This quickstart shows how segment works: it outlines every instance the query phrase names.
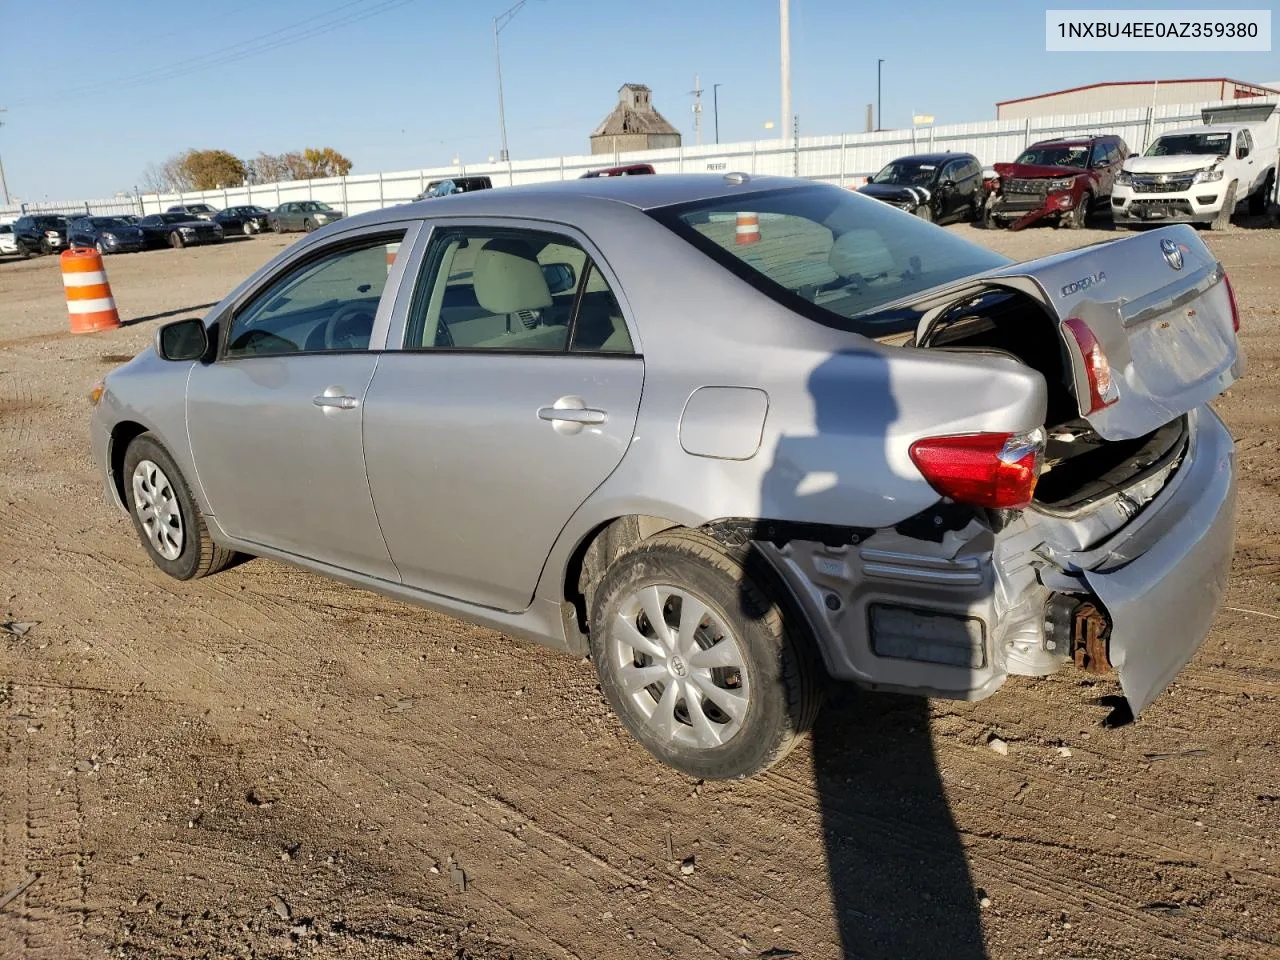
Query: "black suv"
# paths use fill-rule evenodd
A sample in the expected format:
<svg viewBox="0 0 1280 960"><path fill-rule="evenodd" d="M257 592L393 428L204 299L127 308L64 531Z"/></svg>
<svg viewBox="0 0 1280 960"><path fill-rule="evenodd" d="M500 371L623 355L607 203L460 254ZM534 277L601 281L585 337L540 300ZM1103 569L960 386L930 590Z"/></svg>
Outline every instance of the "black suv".
<svg viewBox="0 0 1280 960"><path fill-rule="evenodd" d="M13 231L18 254L25 257L34 254L50 254L64 249L67 245L67 232L68 224L65 217L56 215L41 214L37 215L24 215L14 222Z"/></svg>
<svg viewBox="0 0 1280 960"><path fill-rule="evenodd" d="M982 187L982 166L976 157L967 153L936 153L902 157L889 163L857 191L927 220L940 223L955 220L976 220L981 214L984 197Z"/></svg>
<svg viewBox="0 0 1280 960"><path fill-rule="evenodd" d="M416 197L414 201L492 188L491 178L487 176L461 176L432 181L428 183L426 189Z"/></svg>

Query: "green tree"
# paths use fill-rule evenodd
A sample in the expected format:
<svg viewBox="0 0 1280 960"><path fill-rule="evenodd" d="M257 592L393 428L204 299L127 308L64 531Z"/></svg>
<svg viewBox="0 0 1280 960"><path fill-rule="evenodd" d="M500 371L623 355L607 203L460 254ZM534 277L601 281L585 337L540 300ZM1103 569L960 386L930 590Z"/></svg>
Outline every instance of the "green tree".
<svg viewBox="0 0 1280 960"><path fill-rule="evenodd" d="M180 166L185 170L194 190L209 190L233 186L238 186L244 182L247 176L245 164L237 157L228 151L217 149L191 149L181 156Z"/></svg>
<svg viewBox="0 0 1280 960"><path fill-rule="evenodd" d="M352 162L346 157L331 147L305 148L302 154L304 165L310 179L346 176L352 168Z"/></svg>

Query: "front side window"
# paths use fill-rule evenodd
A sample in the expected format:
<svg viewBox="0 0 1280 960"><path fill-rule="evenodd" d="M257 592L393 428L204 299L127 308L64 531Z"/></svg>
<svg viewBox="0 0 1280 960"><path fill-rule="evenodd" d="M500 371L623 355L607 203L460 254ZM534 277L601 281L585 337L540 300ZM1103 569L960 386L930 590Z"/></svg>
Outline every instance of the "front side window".
<svg viewBox="0 0 1280 960"><path fill-rule="evenodd" d="M703 200L650 211L650 215L739 276L793 310L829 326L875 336L913 328L915 320L884 310L889 304L937 286L1011 263L1007 258L859 194L827 185L814 185ZM759 240L745 245L737 243L736 224L739 214L755 214L759 223Z"/></svg>
<svg viewBox="0 0 1280 960"><path fill-rule="evenodd" d="M233 317L227 337L224 358L311 352L367 350L378 307L387 280L389 256L404 237L402 231L344 244L287 270Z"/></svg>
<svg viewBox="0 0 1280 960"><path fill-rule="evenodd" d="M404 346L408 349L526 352L587 352L630 353L633 347L620 309L607 281L579 244L564 236L548 232L512 229L459 228L436 232L427 253L411 307Z"/></svg>

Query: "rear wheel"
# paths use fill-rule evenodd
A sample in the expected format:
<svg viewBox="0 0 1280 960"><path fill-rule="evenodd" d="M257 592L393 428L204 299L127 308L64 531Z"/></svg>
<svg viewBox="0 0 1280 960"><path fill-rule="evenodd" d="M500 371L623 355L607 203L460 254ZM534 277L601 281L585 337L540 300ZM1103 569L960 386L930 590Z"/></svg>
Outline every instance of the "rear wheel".
<svg viewBox="0 0 1280 960"><path fill-rule="evenodd" d="M1235 210L1237 193L1237 182L1233 181L1227 188L1221 209L1209 225L1210 231L1223 231L1229 228L1231 224L1231 218Z"/></svg>
<svg viewBox="0 0 1280 960"><path fill-rule="evenodd" d="M168 575L180 580L194 579L218 572L237 559L237 554L214 543L209 534L205 520L177 466L162 445L149 433L143 433L130 444L124 458L124 484L127 504L140 540L155 564Z"/></svg>
<svg viewBox="0 0 1280 960"><path fill-rule="evenodd" d="M185 241L179 231L172 231L169 236L169 244L172 248L177 249L183 248L185 245Z"/></svg>
<svg viewBox="0 0 1280 960"><path fill-rule="evenodd" d="M1267 176L1261 189L1249 198L1249 211L1251 215L1260 216L1266 214L1275 183L1275 174L1272 170Z"/></svg>
<svg viewBox="0 0 1280 960"><path fill-rule="evenodd" d="M717 542L691 531L661 533L620 557L608 569L594 598L591 620L591 651L603 692L625 728L658 760L692 777L719 779L742 778L758 774L780 760L812 725L820 702L819 669L806 635L794 636L789 627L783 591L755 553L731 557Z"/></svg>

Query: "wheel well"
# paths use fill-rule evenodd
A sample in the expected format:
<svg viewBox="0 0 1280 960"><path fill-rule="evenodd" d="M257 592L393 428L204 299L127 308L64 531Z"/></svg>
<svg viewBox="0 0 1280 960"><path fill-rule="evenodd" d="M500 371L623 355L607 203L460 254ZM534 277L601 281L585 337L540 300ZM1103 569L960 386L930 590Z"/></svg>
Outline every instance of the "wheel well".
<svg viewBox="0 0 1280 960"><path fill-rule="evenodd" d="M630 515L616 518L598 526L585 536L570 556L565 572L563 587L563 601L572 607L574 619L580 635L585 637L588 632L590 609L596 587L608 566L619 556L644 540L660 532L681 525L667 519L640 515Z"/></svg>
<svg viewBox="0 0 1280 960"><path fill-rule="evenodd" d="M123 421L113 426L109 447L109 454L111 481L122 504L127 504L124 476L124 461L127 449L134 439L148 431L144 425L131 421Z"/></svg>

